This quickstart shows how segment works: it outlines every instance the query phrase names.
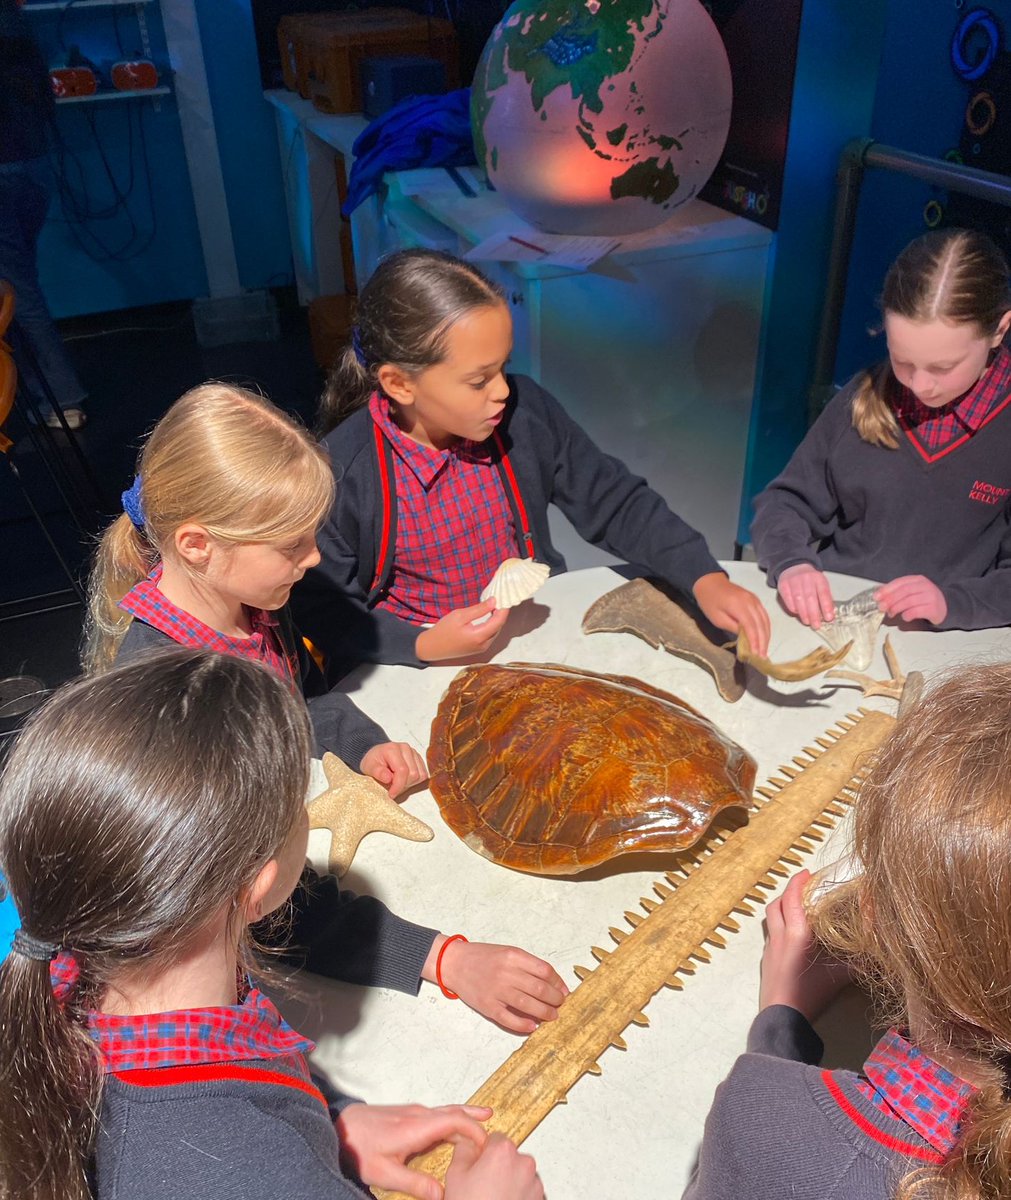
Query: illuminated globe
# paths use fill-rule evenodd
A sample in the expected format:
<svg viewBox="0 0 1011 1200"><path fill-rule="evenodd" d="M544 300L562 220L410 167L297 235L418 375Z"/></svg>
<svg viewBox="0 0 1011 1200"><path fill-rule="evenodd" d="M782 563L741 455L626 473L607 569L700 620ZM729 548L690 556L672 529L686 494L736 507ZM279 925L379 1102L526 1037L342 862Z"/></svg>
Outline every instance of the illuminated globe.
<svg viewBox="0 0 1011 1200"><path fill-rule="evenodd" d="M493 184L514 211L545 231L573 234L619 235L643 230L662 223L675 208L695 196L715 169L727 138L732 100L730 68L720 35L699 0L516 0L495 28L482 55L473 84L471 111L476 150Z"/></svg>

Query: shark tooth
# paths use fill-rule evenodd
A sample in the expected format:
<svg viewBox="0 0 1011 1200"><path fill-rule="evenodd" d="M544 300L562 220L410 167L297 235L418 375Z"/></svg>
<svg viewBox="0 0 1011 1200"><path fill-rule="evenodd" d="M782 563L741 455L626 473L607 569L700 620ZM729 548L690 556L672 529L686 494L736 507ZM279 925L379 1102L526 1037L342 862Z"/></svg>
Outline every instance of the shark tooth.
<svg viewBox="0 0 1011 1200"><path fill-rule="evenodd" d="M848 600L835 605L835 617L833 621L825 623L816 631L832 650L839 650L848 642L853 642L850 650L842 660L842 664L858 671L866 670L872 661L878 632L885 615L878 607L875 597L876 587L859 593Z"/></svg>

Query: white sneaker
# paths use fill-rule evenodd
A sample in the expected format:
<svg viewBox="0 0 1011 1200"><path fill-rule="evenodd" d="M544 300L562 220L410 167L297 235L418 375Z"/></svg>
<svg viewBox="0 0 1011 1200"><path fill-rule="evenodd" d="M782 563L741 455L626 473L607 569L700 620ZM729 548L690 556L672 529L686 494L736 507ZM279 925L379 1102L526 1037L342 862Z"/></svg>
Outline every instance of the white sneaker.
<svg viewBox="0 0 1011 1200"><path fill-rule="evenodd" d="M79 431L87 422L87 414L79 407L69 407L62 410L62 415L67 427L72 431ZM55 412L50 414L43 420L48 427L55 429L63 429L63 423Z"/></svg>

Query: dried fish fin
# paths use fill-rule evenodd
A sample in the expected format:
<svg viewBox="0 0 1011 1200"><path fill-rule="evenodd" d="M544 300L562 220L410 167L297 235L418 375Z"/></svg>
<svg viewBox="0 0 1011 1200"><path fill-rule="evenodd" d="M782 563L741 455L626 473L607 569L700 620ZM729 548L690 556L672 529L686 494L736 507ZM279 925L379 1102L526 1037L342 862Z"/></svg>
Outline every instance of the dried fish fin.
<svg viewBox="0 0 1011 1200"><path fill-rule="evenodd" d="M738 660L751 666L767 677L788 682L805 680L828 670L843 659L853 644L849 642L834 653L820 647L801 658L782 663L775 663L766 657L753 654L745 632L740 630L735 647Z"/></svg>
<svg viewBox="0 0 1011 1200"><path fill-rule="evenodd" d="M710 673L722 698L730 704L739 700L746 690L735 655L722 644L722 636L688 600L677 596L661 581L639 578L623 584L602 596L587 610L582 625L583 633L610 632L629 632L641 638L654 647L662 647L670 653L694 663Z"/></svg>

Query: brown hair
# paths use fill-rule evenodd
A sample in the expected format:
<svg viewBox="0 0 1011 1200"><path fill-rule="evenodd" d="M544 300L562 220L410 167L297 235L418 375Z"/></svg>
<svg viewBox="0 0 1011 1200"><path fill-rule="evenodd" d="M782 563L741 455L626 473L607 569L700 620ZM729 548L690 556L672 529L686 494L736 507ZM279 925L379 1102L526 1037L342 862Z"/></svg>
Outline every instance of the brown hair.
<svg viewBox="0 0 1011 1200"><path fill-rule="evenodd" d="M391 363L410 376L444 360L447 333L459 320L474 309L504 304L504 292L471 264L441 251L414 249L394 253L381 262L362 291L358 302L355 335L331 371L320 403L319 428L323 436L365 403L377 387L377 368Z"/></svg>
<svg viewBox="0 0 1011 1200"><path fill-rule="evenodd" d="M296 422L265 399L243 388L210 382L187 392L168 411L153 429L137 461L145 528L138 530L124 512L106 529L99 546L89 586L89 606L84 655L86 671L108 669L132 617L116 607L125 594L148 573L170 545L176 529L188 520L201 524L219 540L235 543L279 540L301 534L321 523L333 500L334 480L324 451Z"/></svg>
<svg viewBox="0 0 1011 1200"><path fill-rule="evenodd" d="M993 338L1004 314L1011 309L1011 291L1007 263L1001 251L989 237L971 229L934 230L914 240L902 251L887 273L879 303L881 310L918 322L941 320L954 324L976 324L982 337ZM899 445L899 428L887 395L896 382L888 361L864 373L852 403L852 423L862 440L894 450Z"/></svg>
<svg viewBox="0 0 1011 1200"><path fill-rule="evenodd" d="M888 1019L902 1024L910 1011L914 1017L913 1036L926 1052L945 1046L973 1059L991 1082L975 1094L952 1155L939 1169L908 1174L897 1191L900 1200L923 1194L937 1200L980 1200L1011 1195L1011 1112L1004 1069L1011 1048L1011 664L966 668L946 678L900 720L862 787L855 817L854 850L863 872L852 881L828 891L812 908L812 920L819 938L834 951L848 957L868 980Z"/></svg>
<svg viewBox="0 0 1011 1200"><path fill-rule="evenodd" d="M0 1195L27 1200L83 1200L88 1194L84 1171L95 1138L102 1083L100 1064L86 1027L86 1016L114 977L137 966L155 972L172 963L207 927L208 916L237 901L293 831L308 786L311 746L305 707L259 664L215 653L171 649L67 686L28 724L0 780L0 860L25 933L71 951L81 974L68 1001L54 999L48 964L12 952L0 967Z"/></svg>

